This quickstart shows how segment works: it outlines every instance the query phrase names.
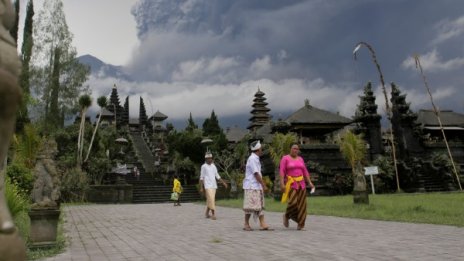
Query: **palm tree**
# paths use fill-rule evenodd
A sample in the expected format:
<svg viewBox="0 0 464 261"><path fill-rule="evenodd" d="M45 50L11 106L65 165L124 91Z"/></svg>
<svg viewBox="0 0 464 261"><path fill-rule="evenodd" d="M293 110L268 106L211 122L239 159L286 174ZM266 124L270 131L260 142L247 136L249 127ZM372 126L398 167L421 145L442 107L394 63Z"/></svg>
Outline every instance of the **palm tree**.
<svg viewBox="0 0 464 261"><path fill-rule="evenodd" d="M340 147L340 150L343 156L352 169L353 181L354 181L353 188L353 202L356 204L362 203L369 204L369 201L365 177L363 171L363 167L362 162L364 159L367 151L366 144L361 135L356 135L350 131L347 131L342 137L338 139L338 143Z"/></svg>
<svg viewBox="0 0 464 261"><path fill-rule="evenodd" d="M100 113L96 123L89 146L84 162L86 162L87 161L92 148L93 142L102 116L103 110L107 105L107 98L104 96L102 96L97 99L97 103L100 107Z"/></svg>
<svg viewBox="0 0 464 261"><path fill-rule="evenodd" d="M84 135L85 119L87 110L91 105L92 104L92 100L90 96L86 94L85 94L79 97L79 105L81 110L80 114L81 116L81 120L78 137L78 149L77 162L78 166L82 166L82 159L83 147Z"/></svg>
<svg viewBox="0 0 464 261"><path fill-rule="evenodd" d="M280 177L279 172L281 159L284 155L289 153L291 146L297 141L297 137L295 133L290 133L284 134L280 133L276 133L273 137L272 141L269 145L269 149L270 155L275 167L275 172L274 191L277 195L280 190Z"/></svg>

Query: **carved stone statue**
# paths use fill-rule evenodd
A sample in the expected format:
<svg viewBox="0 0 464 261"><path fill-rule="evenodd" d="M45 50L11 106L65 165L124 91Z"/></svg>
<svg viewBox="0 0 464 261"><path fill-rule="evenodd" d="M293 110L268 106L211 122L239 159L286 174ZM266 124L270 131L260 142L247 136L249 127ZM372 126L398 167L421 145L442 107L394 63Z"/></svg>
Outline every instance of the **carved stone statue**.
<svg viewBox="0 0 464 261"><path fill-rule="evenodd" d="M17 54L16 43L10 35L8 30L14 25L15 19L15 14L10 0L0 0L0 127L0 217L0 256L2 260L25 260L25 246L17 232L6 204L4 187L5 183L4 176L5 160L10 142L13 133L17 110L21 100L21 91L18 82L18 77L20 70L20 62Z"/></svg>
<svg viewBox="0 0 464 261"><path fill-rule="evenodd" d="M59 187L60 181L58 172L54 160L54 158L57 152L57 146L55 140L46 140L43 145L38 157L38 159L34 169L35 180L32 192L32 201L33 199L32 209L41 208L57 208L58 206L57 202L60 196L60 191Z"/></svg>

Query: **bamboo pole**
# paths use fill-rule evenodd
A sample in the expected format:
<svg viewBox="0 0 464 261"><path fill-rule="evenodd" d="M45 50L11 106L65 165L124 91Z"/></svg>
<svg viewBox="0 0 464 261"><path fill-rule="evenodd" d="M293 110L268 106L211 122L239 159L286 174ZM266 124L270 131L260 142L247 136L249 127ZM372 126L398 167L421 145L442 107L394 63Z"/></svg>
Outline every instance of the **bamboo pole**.
<svg viewBox="0 0 464 261"><path fill-rule="evenodd" d="M389 121L389 127L390 133L389 137L392 149L392 152L395 172L397 187L397 192L401 191L400 187L396 156L396 147L395 145L392 124L392 112L391 108L389 104L388 97L385 86L384 79L381 69L376 57L376 54L372 46L365 42L360 41L356 46L353 52L355 61L357 59L356 54L359 49L364 46L369 50L373 61L376 66L378 72L380 77L380 81L382 86L382 90L385 98L385 102L387 117Z"/></svg>
<svg viewBox="0 0 464 261"><path fill-rule="evenodd" d="M432 95L429 87L428 82L422 68L419 55L415 54L413 57L415 61L416 68L419 69L422 78L426 89L431 101L432 107L437 118L441 132L442 132L443 137L453 168L454 173L456 177L459 187L461 191L463 190L461 184L460 180L454 160L447 140L441 120L439 109L436 106L433 100L433 96Z"/></svg>

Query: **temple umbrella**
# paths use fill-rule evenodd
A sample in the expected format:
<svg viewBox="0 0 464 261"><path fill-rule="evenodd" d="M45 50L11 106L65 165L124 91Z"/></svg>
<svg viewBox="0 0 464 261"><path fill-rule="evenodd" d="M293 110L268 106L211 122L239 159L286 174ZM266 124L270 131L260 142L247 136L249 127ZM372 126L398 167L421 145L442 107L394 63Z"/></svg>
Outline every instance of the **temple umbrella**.
<svg viewBox="0 0 464 261"><path fill-rule="evenodd" d="M123 144L127 144L128 142L128 140L124 138L120 137L119 139L118 137L115 141L118 143Z"/></svg>

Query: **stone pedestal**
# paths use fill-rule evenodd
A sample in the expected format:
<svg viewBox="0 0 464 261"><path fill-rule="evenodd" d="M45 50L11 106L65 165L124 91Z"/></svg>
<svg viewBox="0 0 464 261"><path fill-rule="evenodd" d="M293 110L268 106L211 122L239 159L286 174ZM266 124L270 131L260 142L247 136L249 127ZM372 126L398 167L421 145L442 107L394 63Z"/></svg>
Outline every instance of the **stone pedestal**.
<svg viewBox="0 0 464 261"><path fill-rule="evenodd" d="M31 221L30 232L30 239L32 247L50 247L56 245L57 230L60 213L60 210L56 209L34 209L29 212L29 216Z"/></svg>
<svg viewBox="0 0 464 261"><path fill-rule="evenodd" d="M368 193L367 191L353 191L353 202L356 204L369 204L369 200Z"/></svg>

